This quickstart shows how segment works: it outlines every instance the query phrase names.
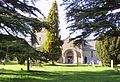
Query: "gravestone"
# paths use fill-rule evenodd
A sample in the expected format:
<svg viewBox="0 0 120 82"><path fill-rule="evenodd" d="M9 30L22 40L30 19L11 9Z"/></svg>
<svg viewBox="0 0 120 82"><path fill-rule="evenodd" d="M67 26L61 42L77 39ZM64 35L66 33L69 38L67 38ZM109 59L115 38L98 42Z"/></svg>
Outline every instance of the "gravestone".
<svg viewBox="0 0 120 82"><path fill-rule="evenodd" d="M111 60L111 68L113 69L114 68L113 65L113 60Z"/></svg>

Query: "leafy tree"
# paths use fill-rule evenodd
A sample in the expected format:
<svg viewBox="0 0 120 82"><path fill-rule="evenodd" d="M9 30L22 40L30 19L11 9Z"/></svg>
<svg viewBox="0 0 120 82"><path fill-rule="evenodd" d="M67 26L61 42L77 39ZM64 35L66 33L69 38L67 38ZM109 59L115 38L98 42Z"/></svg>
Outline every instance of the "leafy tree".
<svg viewBox="0 0 120 82"><path fill-rule="evenodd" d="M69 28L74 32L78 30L81 34L78 35L74 38L72 39L76 40L75 43L79 43L82 40L86 38L92 34L95 34L93 35L97 37L95 38L97 38L109 35L112 36L120 36L120 1L118 0L113 0L115 1L111 0L62 0L65 2L62 4L66 5L66 11L67 9L66 13L67 21L72 24L67 28Z"/></svg>
<svg viewBox="0 0 120 82"><path fill-rule="evenodd" d="M61 55L61 50L60 45L61 47L61 41L59 35L59 22L58 18L59 20L58 14L58 10L56 1L52 3L52 7L51 8L48 16L46 20L47 20L48 23L49 21L49 27L46 27L46 38L43 44L43 48L46 53L48 53L48 55L46 57L53 62L51 63L54 64L54 61L58 60Z"/></svg>
<svg viewBox="0 0 120 82"><path fill-rule="evenodd" d="M117 37L106 36L108 37L104 37L104 38L97 41L96 44L96 52L98 57L102 62L103 65L111 66L110 65L112 59L114 61L114 65L116 65L120 63L120 37L119 36Z"/></svg>

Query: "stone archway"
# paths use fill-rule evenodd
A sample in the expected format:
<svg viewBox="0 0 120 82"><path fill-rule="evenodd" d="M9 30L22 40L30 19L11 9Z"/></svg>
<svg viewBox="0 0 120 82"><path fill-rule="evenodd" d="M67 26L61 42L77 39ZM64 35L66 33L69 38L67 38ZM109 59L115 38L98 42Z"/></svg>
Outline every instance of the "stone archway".
<svg viewBox="0 0 120 82"><path fill-rule="evenodd" d="M62 63L72 63L70 64L74 63L74 64L82 62L81 61L81 56L80 52L76 51L78 50L72 49L67 49L63 51L63 54L61 58Z"/></svg>
<svg viewBox="0 0 120 82"><path fill-rule="evenodd" d="M70 64L74 63L74 53L72 49L68 49L70 50L66 50L64 54L65 59L64 57L65 60L65 63L69 63Z"/></svg>

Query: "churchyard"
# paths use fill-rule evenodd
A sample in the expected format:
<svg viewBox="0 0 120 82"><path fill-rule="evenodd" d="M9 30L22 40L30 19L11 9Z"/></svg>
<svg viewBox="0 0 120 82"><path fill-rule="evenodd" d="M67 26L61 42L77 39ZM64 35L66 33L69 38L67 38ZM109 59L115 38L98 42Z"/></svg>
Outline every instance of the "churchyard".
<svg viewBox="0 0 120 82"><path fill-rule="evenodd" d="M94 67L86 65L78 65L78 66L74 64L57 64L56 66L52 66L48 64L49 65L43 65L42 67L40 66L33 66L29 69L31 69L31 71L26 71L27 69L26 65L18 65L17 63L13 63L14 62L10 63L5 64L7 65L0 64L0 82L120 82L120 72L114 72L110 67L106 67L98 66Z"/></svg>

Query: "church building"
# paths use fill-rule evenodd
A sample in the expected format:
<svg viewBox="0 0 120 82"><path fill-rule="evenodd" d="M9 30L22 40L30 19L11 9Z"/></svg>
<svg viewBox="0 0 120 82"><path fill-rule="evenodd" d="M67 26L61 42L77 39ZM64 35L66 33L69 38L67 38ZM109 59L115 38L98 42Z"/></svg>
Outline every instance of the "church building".
<svg viewBox="0 0 120 82"><path fill-rule="evenodd" d="M77 63L88 64L93 63L91 62L97 63L96 51L95 46L95 41L93 40L87 40L87 42L82 44L80 47L74 46L73 41L69 42L69 38L68 38L64 40L64 43L62 47L62 55L59 61L63 63Z"/></svg>
<svg viewBox="0 0 120 82"><path fill-rule="evenodd" d="M83 43L80 47L74 46L73 41L69 42L70 37L69 39L69 37L65 39L63 44L62 47L62 53L60 59L57 61L60 63L66 63L73 64L77 63L86 64L91 64L93 61L96 65L98 62L98 60L96 55L95 42L97 41L91 40L87 40L87 41L85 44L83 41ZM36 36L39 44L34 45L37 47L41 47L44 41L46 34L45 29L41 29L43 30L40 32L36 32Z"/></svg>

